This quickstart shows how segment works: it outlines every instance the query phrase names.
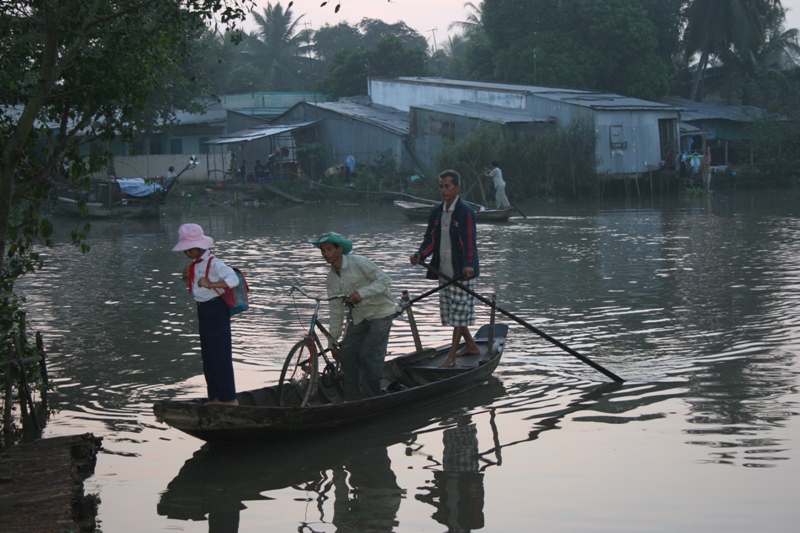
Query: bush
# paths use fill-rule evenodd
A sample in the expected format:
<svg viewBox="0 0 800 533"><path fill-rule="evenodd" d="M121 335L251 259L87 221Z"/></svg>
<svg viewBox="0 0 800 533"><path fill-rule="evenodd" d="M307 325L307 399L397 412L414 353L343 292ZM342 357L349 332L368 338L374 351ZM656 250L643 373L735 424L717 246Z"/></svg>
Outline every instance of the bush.
<svg viewBox="0 0 800 533"><path fill-rule="evenodd" d="M503 130L500 125L492 124L481 127L461 141L446 141L442 150L437 157L437 168L457 170L463 177L462 194L472 193L475 184L490 161L498 159L507 185L507 193L514 199L566 197L576 198L596 194L597 186L594 129L580 122L574 121L567 126L548 134L535 135L525 134L513 135Z"/></svg>

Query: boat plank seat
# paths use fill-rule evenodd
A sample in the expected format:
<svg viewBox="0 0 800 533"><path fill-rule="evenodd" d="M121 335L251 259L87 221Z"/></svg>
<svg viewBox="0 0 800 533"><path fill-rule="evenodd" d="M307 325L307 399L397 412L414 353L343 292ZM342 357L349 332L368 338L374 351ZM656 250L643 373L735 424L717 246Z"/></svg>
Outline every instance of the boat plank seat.
<svg viewBox="0 0 800 533"><path fill-rule="evenodd" d="M396 382L401 384L405 387L413 387L419 383L413 379L396 361L392 360L387 362L384 366L384 380L388 383L384 386L382 381L383 388L388 388L390 384Z"/></svg>
<svg viewBox="0 0 800 533"><path fill-rule="evenodd" d="M343 392L339 388L334 385L333 387L328 387L321 383L321 378L318 384L318 401L322 404L335 404L344 402Z"/></svg>
<svg viewBox="0 0 800 533"><path fill-rule="evenodd" d="M237 393L237 400L239 405L256 406L274 406L278 404L278 400L276 392L273 388L264 388L255 390Z"/></svg>

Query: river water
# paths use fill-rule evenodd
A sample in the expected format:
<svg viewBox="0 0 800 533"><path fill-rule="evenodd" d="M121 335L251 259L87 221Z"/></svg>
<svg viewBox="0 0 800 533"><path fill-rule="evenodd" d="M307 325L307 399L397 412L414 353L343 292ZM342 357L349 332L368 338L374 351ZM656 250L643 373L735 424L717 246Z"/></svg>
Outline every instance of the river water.
<svg viewBox="0 0 800 533"><path fill-rule="evenodd" d="M157 399L204 395L195 308L179 277L186 257L170 252L180 223L197 221L216 241L215 254L246 272L251 285L252 309L234 319L234 361L240 391L273 382L288 349L301 335L311 311L310 303L287 296L292 284L323 293L326 265L307 239L327 230L351 236L355 252L369 256L392 276L396 295L406 288L412 297L432 287L419 268L407 264L425 229L384 205L313 205L275 210L256 208L173 211L159 221L92 222L91 252L83 256L67 243L75 219L58 219L59 245L44 251L45 269L19 284L45 343L59 411L48 421L45 437L90 432L105 439L94 476L86 481L86 491L100 495L99 524L105 533L154 531L387 532L670 531L795 532L800 522L800 426L797 415L800 330L800 195L797 191L716 193L710 199L665 201L658 204L519 205L528 217L477 227L482 271L476 291L496 295L500 306L627 380L620 386L562 350L512 321L504 358L490 383L445 401L392 418L283 445L219 451L155 421L151 408ZM436 297L414 306L425 344L442 345L451 332L439 326ZM397 355L412 348L407 322L396 321L389 350ZM488 320L488 309L478 305L478 322Z"/></svg>

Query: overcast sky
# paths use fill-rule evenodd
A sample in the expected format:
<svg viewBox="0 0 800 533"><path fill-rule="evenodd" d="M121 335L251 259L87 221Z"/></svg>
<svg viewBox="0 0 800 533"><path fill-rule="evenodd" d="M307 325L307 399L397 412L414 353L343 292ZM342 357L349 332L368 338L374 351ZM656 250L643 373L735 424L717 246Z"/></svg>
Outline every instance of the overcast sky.
<svg viewBox="0 0 800 533"><path fill-rule="evenodd" d="M448 26L454 21L465 21L470 11L464 7L465 0L392 0L388 2L384 0L329 0L327 6L319 7L324 0L294 0L292 10L296 17L302 15L301 23L308 23L310 28L318 29L327 23L333 25L345 20L352 25L359 22L363 17L380 19L388 23L393 23L401 20L427 38L431 47L435 36L438 48L447 40ZM782 4L787 10L787 29L800 27L800 0L783 0ZM261 14L268 0L256 0ZM333 11L337 3L342 4L338 14ZM283 7L288 6L289 0L281 0ZM473 0L472 4L479 5L481 0Z"/></svg>
<svg viewBox="0 0 800 533"><path fill-rule="evenodd" d="M296 17L302 15L301 24L308 23L310 28L318 29L327 23L333 25L346 20L352 26L364 18L380 19L387 23L404 22L429 40L429 45L433 46L434 34L438 45L447 39L448 26L451 22L466 20L468 12L464 7L465 0L393 0L389 3L385 0L329 0L327 6L319 7L324 0L294 0L292 11ZM256 0L259 7L258 13L262 13L267 4L267 0ZM337 3L342 4L338 14L333 11ZM289 4L288 0L282 0L281 4L285 7ZM477 6L481 0L473 0ZM277 2L272 1L273 6Z"/></svg>

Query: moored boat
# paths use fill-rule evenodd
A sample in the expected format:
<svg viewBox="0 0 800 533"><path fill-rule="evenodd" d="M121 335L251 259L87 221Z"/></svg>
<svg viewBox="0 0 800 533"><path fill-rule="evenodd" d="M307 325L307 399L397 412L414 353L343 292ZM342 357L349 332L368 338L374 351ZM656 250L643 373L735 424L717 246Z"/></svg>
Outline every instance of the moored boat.
<svg viewBox="0 0 800 533"><path fill-rule="evenodd" d="M353 401L343 401L338 385L327 386L324 379L320 379L316 398L306 406L279 406L279 386L275 385L237 393L238 406L208 404L206 399L184 400L167 400L156 402L153 407L157 420L198 438L211 442L231 442L241 444L276 441L340 426L350 425L378 417L383 417L460 392L487 380L500 362L508 329L506 324L483 325L474 337L480 349L480 354L458 357L453 368L439 368L450 346L420 350L388 360L384 366L383 392L375 397Z"/></svg>
<svg viewBox="0 0 800 533"><path fill-rule="evenodd" d="M435 204L431 204L420 202L412 202L400 200L395 200L394 204L406 217L412 220L427 220ZM487 209L473 205L477 222L506 222L511 216L514 211L514 208L498 209Z"/></svg>
<svg viewBox="0 0 800 533"><path fill-rule="evenodd" d="M119 198L115 201L111 200L107 202L84 201L83 205L87 216L91 218L154 218L162 215L164 204L159 198L148 197L142 198ZM78 199L65 196L58 196L58 204L60 209L67 214L82 215L81 203Z"/></svg>
<svg viewBox="0 0 800 533"><path fill-rule="evenodd" d="M77 190L69 186L56 187L55 194L60 210L68 214L83 215L93 218L153 218L162 216L167 195L185 171L197 167L198 161L192 155L187 166L176 176L162 184L159 180L153 180L141 178L109 178L92 181L88 190Z"/></svg>

